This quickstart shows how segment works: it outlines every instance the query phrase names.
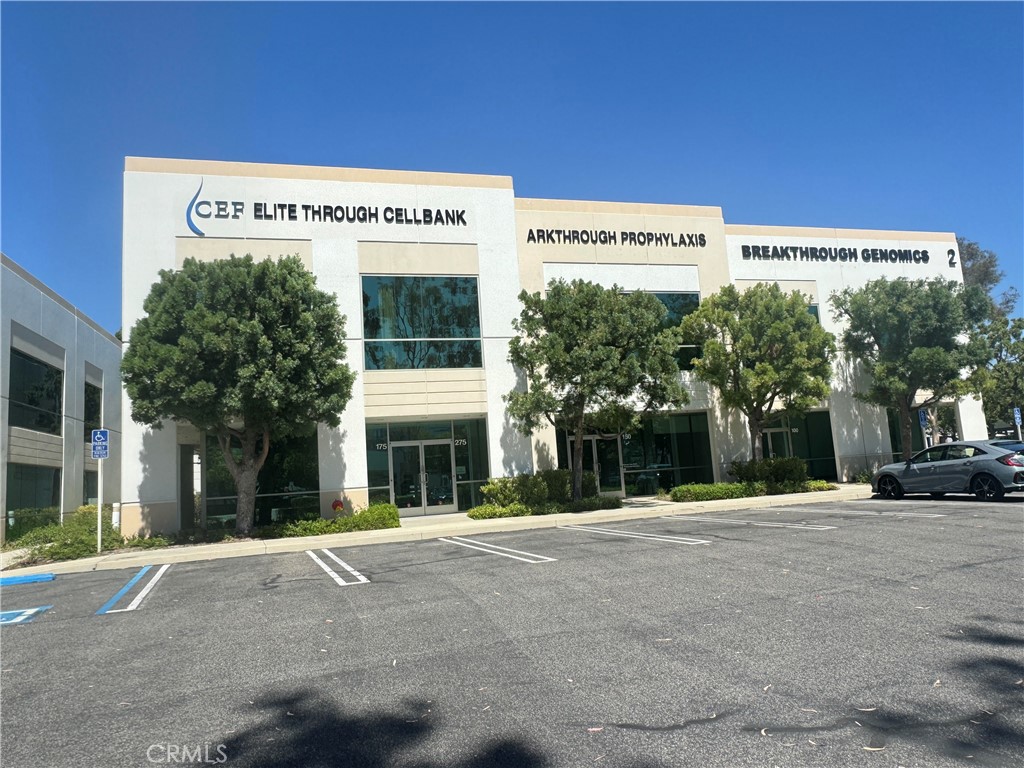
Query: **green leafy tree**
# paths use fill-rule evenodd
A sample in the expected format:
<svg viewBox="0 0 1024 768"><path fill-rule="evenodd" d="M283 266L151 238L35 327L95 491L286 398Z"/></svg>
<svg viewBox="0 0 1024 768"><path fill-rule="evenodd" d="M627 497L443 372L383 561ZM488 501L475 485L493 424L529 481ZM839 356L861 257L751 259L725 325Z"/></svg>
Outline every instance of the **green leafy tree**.
<svg viewBox="0 0 1024 768"><path fill-rule="evenodd" d="M993 433L995 424L1004 422L1013 423L1013 407L1024 408L1024 318L1009 318L1002 316L996 318L988 327L988 339L992 355L990 365L979 369L978 378L987 420Z"/></svg>
<svg viewBox="0 0 1024 768"><path fill-rule="evenodd" d="M688 402L674 356L680 342L677 328L661 329L667 310L656 297L642 292L625 294L616 286L607 289L589 282L552 280L546 294L522 292L518 296L524 307L513 326L518 335L510 341L509 360L526 374L527 389L515 389L505 396L508 414L522 434L530 435L545 422L566 428L580 447L587 432L620 433L635 423L642 412L668 407L679 407ZM572 474L572 496L575 501L582 497L583 450L574 451Z"/></svg>
<svg viewBox="0 0 1024 768"><path fill-rule="evenodd" d="M1003 292L998 298L993 296L993 291L1006 275L999 267L998 256L993 251L981 248L979 244L962 237L957 237L957 241L965 286L977 286L989 297L999 314L1008 315L1012 312L1019 298L1018 290L1012 287Z"/></svg>
<svg viewBox="0 0 1024 768"><path fill-rule="evenodd" d="M810 312L811 299L800 292L784 293L776 283L760 283L741 293L733 286L727 286L701 303L697 310L682 320L683 340L703 346L702 355L694 362L694 374L716 388L725 407L739 409L747 418L753 456L757 461L763 458L762 429L765 422L783 413L799 415L829 396L835 340Z"/></svg>
<svg viewBox="0 0 1024 768"><path fill-rule="evenodd" d="M354 375L345 364L344 317L339 314L334 297L317 289L313 278L297 257L257 261L248 256L210 262L187 259L180 271L163 270L144 303L145 316L132 328L122 362L122 374L135 421L158 429L166 419L187 422L216 437L238 493L236 532L245 537L252 532L258 474L267 457L272 439L311 433L320 421L337 427L339 415L350 398Z"/></svg>
<svg viewBox="0 0 1024 768"><path fill-rule="evenodd" d="M915 280L900 278L895 280L881 279L869 282L861 288L832 293L831 299L835 319L846 324L841 341L846 353L862 362L872 379L868 390L854 394L864 402L896 409L899 415L904 459L912 454L911 440L915 410L929 407L943 400L960 397L975 388L962 374L974 371L987 362L989 354L983 326L991 314L991 304L981 288L941 279ZM914 407L919 394L923 397Z"/></svg>

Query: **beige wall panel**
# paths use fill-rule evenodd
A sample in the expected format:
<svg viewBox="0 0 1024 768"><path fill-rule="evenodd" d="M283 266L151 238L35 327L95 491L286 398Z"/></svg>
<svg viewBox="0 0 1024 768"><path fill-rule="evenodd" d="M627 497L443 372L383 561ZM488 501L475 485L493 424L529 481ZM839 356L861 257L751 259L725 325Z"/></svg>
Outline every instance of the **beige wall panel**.
<svg viewBox="0 0 1024 768"><path fill-rule="evenodd" d="M201 176L205 175L360 182L383 184L405 184L478 188L512 189L512 177L431 172L343 168L234 162L133 157L125 157L125 172L172 173Z"/></svg>
<svg viewBox="0 0 1024 768"><path fill-rule="evenodd" d="M9 435L8 456L8 462L44 466L61 467L63 463L63 440L60 436L50 435L16 427L11 427Z"/></svg>
<svg viewBox="0 0 1024 768"><path fill-rule="evenodd" d="M715 206L681 205L669 204L591 201L523 198L515 198L515 211L566 211L598 213L627 213L633 215L662 215L722 218L722 208Z"/></svg>
<svg viewBox="0 0 1024 768"><path fill-rule="evenodd" d="M332 503L340 498L344 504L344 514L350 514L361 509L365 509L368 505L368 490L364 488L354 488L336 492L324 491L320 492L320 506L322 518L332 518L338 516L332 509Z"/></svg>
<svg viewBox="0 0 1024 768"><path fill-rule="evenodd" d="M917 232L881 230L869 230L804 227L770 226L726 224L725 229L726 235L799 237L818 238L867 239L918 241L928 241L943 240L955 243L955 233Z"/></svg>
<svg viewBox="0 0 1024 768"><path fill-rule="evenodd" d="M427 382L423 381L415 381L413 382L397 382L393 383L387 382L375 383L364 390L366 394L371 394L375 396L381 395L404 394L425 394L427 390Z"/></svg>
<svg viewBox="0 0 1024 768"><path fill-rule="evenodd" d="M433 369L431 370L401 371L367 371L363 373L364 384L368 392L370 387L378 383L425 382L456 381L476 381L485 382L484 369Z"/></svg>
<svg viewBox="0 0 1024 768"><path fill-rule="evenodd" d="M478 418L481 413L485 412L487 404L485 400L477 402L461 400L456 402L446 403L438 403L432 402L428 404L426 414L429 418L461 418L466 417L467 412L474 414L473 418Z"/></svg>
<svg viewBox="0 0 1024 768"><path fill-rule="evenodd" d="M132 503L123 504L121 510L121 534L126 537L151 535L156 533L173 532L180 529L178 506L176 501L144 504Z"/></svg>
<svg viewBox="0 0 1024 768"><path fill-rule="evenodd" d="M286 256L298 255L306 269L312 271L312 242L307 240L271 240L259 239L199 237L177 237L176 242L176 268L181 269L185 259L190 257L202 262L207 262L229 258L233 254L239 257L250 254L256 259L274 258L279 259Z"/></svg>
<svg viewBox="0 0 1024 768"><path fill-rule="evenodd" d="M427 393L445 392L456 393L486 393L486 384L482 381L470 380L466 381L430 382L427 386Z"/></svg>
<svg viewBox="0 0 1024 768"><path fill-rule="evenodd" d="M429 405L433 405L443 403L456 403L461 404L468 408L478 408L482 411L485 411L487 406L486 393L484 392L473 393L461 392L433 392L427 395L427 401Z"/></svg>
<svg viewBox="0 0 1024 768"><path fill-rule="evenodd" d="M361 274L400 274L479 275L479 259L476 244L360 242L358 246L359 270Z"/></svg>
<svg viewBox="0 0 1024 768"><path fill-rule="evenodd" d="M366 395L364 402L367 409L382 406L399 406L403 404L407 404L412 407L421 407L427 403L427 397L426 393L418 393L415 394Z"/></svg>

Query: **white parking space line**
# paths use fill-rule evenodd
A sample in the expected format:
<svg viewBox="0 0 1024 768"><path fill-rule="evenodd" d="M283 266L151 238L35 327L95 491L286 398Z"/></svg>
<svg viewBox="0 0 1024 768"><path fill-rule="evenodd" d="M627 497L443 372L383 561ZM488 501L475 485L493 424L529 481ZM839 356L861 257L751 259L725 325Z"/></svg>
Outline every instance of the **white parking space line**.
<svg viewBox="0 0 1024 768"><path fill-rule="evenodd" d="M904 517L937 518L941 518L947 516L946 514L932 513L920 513L878 510L851 509L847 510L831 510L813 509L814 514L829 514L863 516L881 516ZM806 514L806 510L801 510L793 508L774 507L772 511L783 511L796 512L800 511Z"/></svg>
<svg viewBox="0 0 1024 768"><path fill-rule="evenodd" d="M352 582L347 582L313 552L307 549L306 554L310 556L339 586L345 586L354 585L362 583L369 583L369 580L350 567L326 549L321 551L323 552L342 566L351 573L357 577L358 581Z"/></svg>
<svg viewBox="0 0 1024 768"><path fill-rule="evenodd" d="M152 590L163 575L170 568L170 564L164 564L159 568L157 572L127 607L120 609L107 609L105 613L112 613L133 611L138 609L145 598Z"/></svg>
<svg viewBox="0 0 1024 768"><path fill-rule="evenodd" d="M686 537L680 537L662 534L652 534L589 526L581 526L569 525L567 526L558 526L559 529L572 530L624 537L660 541L670 543L679 543L691 545L711 545L711 541Z"/></svg>
<svg viewBox="0 0 1024 768"><path fill-rule="evenodd" d="M778 527L809 530L836 530L836 526L827 526L805 523L764 522L759 521L683 515L662 516L662 519L689 522L710 522L763 527Z"/></svg>
<svg viewBox="0 0 1024 768"><path fill-rule="evenodd" d="M446 537L437 540L492 554L503 556L533 564L544 562L555 562L557 559L511 549L488 543L461 537Z"/></svg>
<svg viewBox="0 0 1024 768"><path fill-rule="evenodd" d="M351 574L356 577L359 583L368 583L369 579L357 571L339 558L330 551L324 548L323 552L329 557Z"/></svg>

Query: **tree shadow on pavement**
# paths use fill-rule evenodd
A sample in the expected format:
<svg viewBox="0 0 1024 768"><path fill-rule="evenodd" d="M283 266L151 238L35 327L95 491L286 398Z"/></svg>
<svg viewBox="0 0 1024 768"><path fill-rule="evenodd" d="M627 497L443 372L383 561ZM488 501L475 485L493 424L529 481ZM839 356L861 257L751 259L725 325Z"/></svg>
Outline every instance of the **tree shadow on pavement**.
<svg viewBox="0 0 1024 768"><path fill-rule="evenodd" d="M422 759L424 748L436 726L431 721L436 705L422 700L405 700L390 711L343 712L332 700L307 692L267 695L253 703L265 716L224 742L225 766L232 768L391 768L398 765L420 768L448 766L467 768L543 768L549 761L527 740L496 738L474 748L464 748L471 755L459 761Z"/></svg>

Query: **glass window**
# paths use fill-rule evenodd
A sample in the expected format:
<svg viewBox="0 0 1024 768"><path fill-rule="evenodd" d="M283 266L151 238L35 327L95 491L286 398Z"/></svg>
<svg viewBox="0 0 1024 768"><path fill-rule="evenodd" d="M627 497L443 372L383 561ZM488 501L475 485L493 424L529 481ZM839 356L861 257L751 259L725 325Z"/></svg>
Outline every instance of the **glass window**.
<svg viewBox="0 0 1024 768"><path fill-rule="evenodd" d="M18 538L31 529L60 521L61 468L19 464L11 462L7 464L7 494L4 521L6 528L6 540L11 541Z"/></svg>
<svg viewBox="0 0 1024 768"><path fill-rule="evenodd" d="M695 311L699 305L699 293L695 292L673 293L651 293L666 307L667 313L662 326L662 330L678 326L687 315ZM693 360L699 357L701 351L699 345L680 345L676 353L676 359L680 370L693 370Z"/></svg>
<svg viewBox="0 0 1024 768"><path fill-rule="evenodd" d="M57 435L61 435L63 384L63 374L61 370L12 348L10 352L9 418L11 426Z"/></svg>
<svg viewBox="0 0 1024 768"><path fill-rule="evenodd" d="M938 462L944 460L947 449L945 446L937 446L925 450L912 457L911 461L916 464L921 463L927 463Z"/></svg>
<svg viewBox="0 0 1024 768"><path fill-rule="evenodd" d="M808 312L820 323L819 308L817 304L812 303L808 307Z"/></svg>
<svg viewBox="0 0 1024 768"><path fill-rule="evenodd" d="M366 425L366 440L368 485L370 489L377 488L389 489L390 485L388 430L386 425Z"/></svg>
<svg viewBox="0 0 1024 768"><path fill-rule="evenodd" d="M93 430L102 428L102 388L85 382L84 397L84 441L90 443Z"/></svg>
<svg viewBox="0 0 1024 768"><path fill-rule="evenodd" d="M83 504L96 504L98 497L98 471L84 470Z"/></svg>
<svg viewBox="0 0 1024 768"><path fill-rule="evenodd" d="M482 364L477 277L364 276L362 280L365 369L480 368Z"/></svg>
<svg viewBox="0 0 1024 768"><path fill-rule="evenodd" d="M312 434L272 439L267 459L258 476L255 521L256 526L290 520L320 518L318 442L315 429ZM217 440L214 436L207 436L206 461L207 527L232 527L235 521L237 492Z"/></svg>

